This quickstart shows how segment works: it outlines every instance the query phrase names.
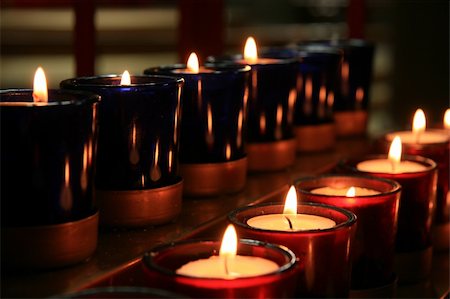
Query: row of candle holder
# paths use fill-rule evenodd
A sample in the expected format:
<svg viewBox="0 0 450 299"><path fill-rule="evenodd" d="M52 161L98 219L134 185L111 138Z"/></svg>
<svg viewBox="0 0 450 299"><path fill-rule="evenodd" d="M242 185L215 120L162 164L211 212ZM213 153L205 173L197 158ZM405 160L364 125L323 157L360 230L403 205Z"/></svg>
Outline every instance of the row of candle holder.
<svg viewBox="0 0 450 299"><path fill-rule="evenodd" d="M66 80L60 84L64 88L95 92L90 94L73 91L50 91L50 102L44 105L41 93L21 90L2 91L2 166L9 176L2 176L2 228L5 228L6 250L2 250L13 264L30 265L30 260L38 260L37 267L59 266L78 261L92 254L96 244L98 215L92 199L94 187L102 223L116 226L138 226L160 224L174 219L180 213L183 184L187 194L200 195L239 191L245 184L247 165L253 165L255 170L270 169L289 166L295 160L295 143L287 127L292 126L294 117L287 108L294 106L303 97L306 102L331 103L335 96L327 87L316 89L314 76L293 76L297 67L306 67L305 74L313 68L304 56L303 63L290 60L285 61L267 57L250 63L254 72L248 66L224 63L198 70L179 66L146 70L147 73L168 74L185 79L157 76L132 76L127 83L124 76L105 76ZM72 242L62 242L65 259L55 261L53 252L46 258L36 259L35 255L51 247L51 240L68 238L86 240L74 246ZM19 253L16 248L28 248L23 240L40 251ZM276 138L263 138L270 128ZM273 91L267 86L276 86L284 91ZM260 110L265 113L252 116L252 112ZM180 134L180 128L186 128L187 135ZM35 227L40 227L43 235L36 233ZM246 141L249 157L245 157ZM342 73L348 73L347 67L342 68ZM314 57L320 63L325 63L322 59ZM354 93L367 96L368 92ZM179 151L178 146L189 149ZM275 73L268 73L272 66ZM36 103L29 103L35 97Z"/></svg>
<svg viewBox="0 0 450 299"><path fill-rule="evenodd" d="M181 193L190 196L207 196L237 192L245 186L247 170L278 170L289 166L295 161L295 144L292 128L295 119L301 119L305 115L299 107L300 116L295 116L293 108L303 98L317 115L327 116L336 94L334 87L342 55L337 49L291 51L291 57L258 58L254 44L253 55L213 64L201 69L198 63L148 69L144 73L172 76L103 76L65 80L60 86L67 90L51 90L48 97L46 85L39 92L28 90L1 90L2 134L2 168L9 176L2 176L2 198L6 198L1 223L6 227L49 225L78 220L95 214L91 191L96 190L97 204L102 212L102 223L118 226L138 226L165 223L178 215L181 208ZM360 75L341 79L350 85ZM351 62L353 55L348 55L347 67L360 64ZM317 102L323 104L325 96L328 107L317 108ZM367 66L366 73L370 74L371 66ZM81 94L87 90L94 94ZM24 212L23 204L30 208Z"/></svg>
<svg viewBox="0 0 450 299"><path fill-rule="evenodd" d="M295 272L296 284L289 272L271 271L271 275L262 272L249 278L235 274L216 277L211 273L223 273L226 256L217 255L217 245L192 241L166 245L154 249L144 256L149 285L176 290L185 294L203 297L223 297L234 298L257 294L267 297L347 297L350 291L355 297L394 297L397 280L402 284L418 283L430 275L432 247L431 238L433 215L435 209L438 171L437 165L433 160L419 156L401 156L398 136L392 143L389 156L369 156L361 159L344 161L338 169L338 173L299 179L289 191L285 203L269 203L239 208L228 215L229 222L235 226L240 237L265 243L252 245L262 247L253 251L243 250L241 254L267 258L277 263L281 270L285 268L292 253L296 256L297 265L290 263L291 273ZM205 256L220 260L217 266L209 263L185 272L177 270L188 262ZM283 263L274 258L270 246L284 245L288 248ZM298 191L300 203L292 199ZM249 246L248 241L242 241L238 246Z"/></svg>

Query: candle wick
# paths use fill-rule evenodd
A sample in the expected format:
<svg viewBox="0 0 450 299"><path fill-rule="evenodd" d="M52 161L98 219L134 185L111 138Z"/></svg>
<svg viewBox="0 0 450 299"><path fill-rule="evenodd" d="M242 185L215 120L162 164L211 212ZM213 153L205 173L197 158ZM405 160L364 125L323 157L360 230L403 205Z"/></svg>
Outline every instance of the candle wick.
<svg viewBox="0 0 450 299"><path fill-rule="evenodd" d="M286 215L285 217L288 222L290 230L293 230L293 226L291 221Z"/></svg>
<svg viewBox="0 0 450 299"><path fill-rule="evenodd" d="M391 161L391 168L393 173L397 172L396 171L397 162L392 160Z"/></svg>
<svg viewBox="0 0 450 299"><path fill-rule="evenodd" d="M228 263L228 258L229 257L225 256L224 261L225 272L227 276L231 275L229 274Z"/></svg>

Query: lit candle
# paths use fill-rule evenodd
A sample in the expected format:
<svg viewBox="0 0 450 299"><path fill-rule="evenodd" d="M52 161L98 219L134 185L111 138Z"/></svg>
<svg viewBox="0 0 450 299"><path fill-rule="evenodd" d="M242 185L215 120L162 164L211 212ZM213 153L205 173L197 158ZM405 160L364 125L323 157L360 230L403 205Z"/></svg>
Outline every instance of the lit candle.
<svg viewBox="0 0 450 299"><path fill-rule="evenodd" d="M298 179L296 183L300 201L305 202L311 202L337 206L355 213L358 219L352 266L351 289L362 289L375 288L392 282L393 264L397 226L398 212L401 189L400 184L391 180L382 179L371 176L333 174Z"/></svg>
<svg viewBox="0 0 450 299"><path fill-rule="evenodd" d="M425 166L419 163L411 161L401 161L402 143L401 137L396 136L392 142L390 148L389 152L388 159L378 159L368 160L360 162L356 166L358 170L367 172L384 173L388 173L392 174L399 173L413 173L417 172L426 171L427 169Z"/></svg>
<svg viewBox="0 0 450 299"><path fill-rule="evenodd" d="M294 186L291 186L287 195L283 212L283 214L273 214L257 216L249 219L246 223L251 227L270 230L287 231L316 230L320 230L332 228L336 225L336 222L331 219L324 217L315 215L303 214L297 214L297 194Z"/></svg>
<svg viewBox="0 0 450 299"><path fill-rule="evenodd" d="M440 132L436 130L426 130L426 118L424 113L422 109L418 109L414 115L412 127L412 131L403 131L390 133L386 135L387 141L392 141L395 136L400 136L403 143L408 144L424 144L445 143L449 141L449 136L443 132Z"/></svg>
<svg viewBox="0 0 450 299"><path fill-rule="evenodd" d="M129 85L131 85L131 78L129 72L126 70L125 70L121 77L120 85L124 86Z"/></svg>
<svg viewBox="0 0 450 299"><path fill-rule="evenodd" d="M325 195L334 195L351 197L358 196L375 195L380 193L380 192L373 189L361 187L357 187L352 186L348 188L349 187L337 188L339 187L334 187L326 186L328 187L324 187L316 188L310 191L311 193Z"/></svg>
<svg viewBox="0 0 450 299"><path fill-rule="evenodd" d="M189 262L180 267L176 272L177 274L195 277L208 278L235 279L241 277L250 277L268 274L276 271L280 268L275 262L261 257L237 255L237 247L238 241L236 232L233 225L229 225L226 230L223 237L220 251L218 256L212 256L206 259L201 259Z"/></svg>
<svg viewBox="0 0 450 299"><path fill-rule="evenodd" d="M443 120L443 125L444 129L449 130L450 132L450 108L448 109L446 109Z"/></svg>

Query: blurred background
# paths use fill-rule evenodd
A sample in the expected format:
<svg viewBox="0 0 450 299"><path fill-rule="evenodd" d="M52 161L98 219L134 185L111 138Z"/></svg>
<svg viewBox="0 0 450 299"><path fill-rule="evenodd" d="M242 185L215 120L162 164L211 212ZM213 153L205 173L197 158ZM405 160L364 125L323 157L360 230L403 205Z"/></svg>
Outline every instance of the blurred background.
<svg viewBox="0 0 450 299"><path fill-rule="evenodd" d="M334 36L345 38L349 36L362 37L376 44L376 49L370 111L369 133L375 136L394 129L410 128L413 113L419 107L425 109L429 125L441 122L445 110L449 105L449 1L431 0L171 0L1 0L0 15L0 88L31 88L35 70L40 64L45 69L50 87L56 88L61 80L75 76L114 73L121 73L126 69L135 74L140 74L147 67L184 61L190 51L198 51L203 59L208 55L242 52L246 36L253 35L260 46L282 45L312 39L329 39Z"/></svg>

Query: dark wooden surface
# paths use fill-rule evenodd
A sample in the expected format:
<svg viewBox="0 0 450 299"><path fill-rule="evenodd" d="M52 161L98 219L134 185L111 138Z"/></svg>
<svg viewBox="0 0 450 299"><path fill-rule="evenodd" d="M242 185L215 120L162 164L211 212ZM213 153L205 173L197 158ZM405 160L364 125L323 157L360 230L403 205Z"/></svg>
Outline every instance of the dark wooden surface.
<svg viewBox="0 0 450 299"><path fill-rule="evenodd" d="M240 193L211 198L184 198L182 213L174 222L162 226L131 230L119 229L100 229L98 248L93 256L87 261L78 265L65 268L38 272L18 273L1 273L1 297L45 297L72 292L85 288L94 282L101 280L136 260L146 251L159 244L192 237L215 237L219 228L224 224L227 213L235 208L264 201L271 201L283 198L290 184L300 177L322 173L331 168L341 159L363 155L370 150L370 142L365 139L349 139L339 141L335 148L328 152L309 154L299 154L294 166L284 171L268 173L259 173L249 174L246 187ZM436 256L432 280L429 284L415 287L420 289L401 289L400 295L419 297L433 297L432 294L441 294L448 289L448 253L444 252Z"/></svg>

